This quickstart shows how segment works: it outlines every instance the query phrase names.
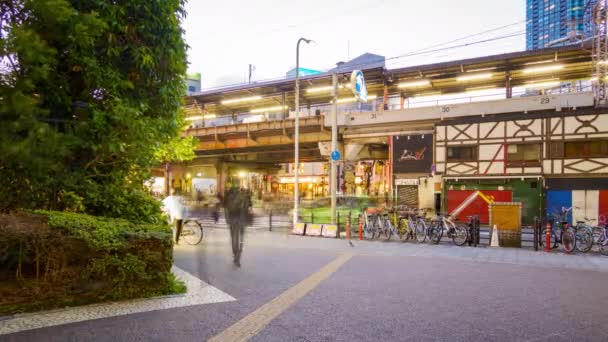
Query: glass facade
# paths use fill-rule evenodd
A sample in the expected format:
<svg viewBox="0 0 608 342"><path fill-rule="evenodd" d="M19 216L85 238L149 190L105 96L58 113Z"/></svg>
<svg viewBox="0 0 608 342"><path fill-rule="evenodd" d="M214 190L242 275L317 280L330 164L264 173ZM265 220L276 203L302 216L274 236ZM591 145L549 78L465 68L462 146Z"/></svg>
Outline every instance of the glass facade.
<svg viewBox="0 0 608 342"><path fill-rule="evenodd" d="M590 13L590 8L596 0L526 0L526 49L531 50L546 47L548 43L552 42L561 38L565 38L574 33L581 33L588 37L585 12ZM569 40L552 45L555 46L570 44Z"/></svg>

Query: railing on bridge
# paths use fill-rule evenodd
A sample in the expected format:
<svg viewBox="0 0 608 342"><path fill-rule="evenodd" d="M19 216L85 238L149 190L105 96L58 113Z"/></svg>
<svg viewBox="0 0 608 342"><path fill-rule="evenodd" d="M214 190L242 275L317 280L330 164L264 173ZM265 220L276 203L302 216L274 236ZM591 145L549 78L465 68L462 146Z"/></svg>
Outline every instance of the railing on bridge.
<svg viewBox="0 0 608 342"><path fill-rule="evenodd" d="M285 120L268 121L238 124L232 124L223 126L205 127L198 127L187 129L185 133L188 136L204 137L205 136L212 137L216 140L219 140L219 136L232 134L250 137L252 132L260 133L267 132L281 132L285 135L287 135L294 130L295 123L295 119L283 119ZM305 130L309 127L324 127L324 116L301 117L299 121L301 131Z"/></svg>
<svg viewBox="0 0 608 342"><path fill-rule="evenodd" d="M240 113L233 116L231 115L198 120L192 123L191 128L187 130L187 135L195 136L233 133L245 133L258 130L292 128L294 119L282 113L257 114L253 113ZM469 103L502 99L506 99L506 90L502 88L485 89L481 88L463 93L450 93L442 94L430 92L420 94L404 99L403 109L438 106L450 104ZM302 107L300 111L300 126L315 125L325 116L329 114L331 104ZM592 83L589 79L580 81L564 82L552 88L542 91L547 95L551 95L584 92L592 91ZM339 115L363 113L382 110L384 100L380 97L367 104L340 104L338 108ZM513 88L512 98L525 97L535 95L539 95L541 91L522 88ZM401 110L401 96L393 95L387 98L386 110ZM188 116L194 116L203 117L203 113L194 105L184 107Z"/></svg>

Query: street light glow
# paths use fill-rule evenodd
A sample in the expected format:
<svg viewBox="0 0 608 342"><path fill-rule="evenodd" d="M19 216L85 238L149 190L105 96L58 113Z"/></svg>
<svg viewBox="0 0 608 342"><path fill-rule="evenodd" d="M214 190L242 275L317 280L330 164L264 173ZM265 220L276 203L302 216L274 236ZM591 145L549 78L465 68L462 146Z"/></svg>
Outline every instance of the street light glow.
<svg viewBox="0 0 608 342"><path fill-rule="evenodd" d="M222 100L221 103L222 105L233 104L238 103L255 101L263 99L262 98L262 96L249 96L251 97L234 98L236 99Z"/></svg>
<svg viewBox="0 0 608 342"><path fill-rule="evenodd" d="M314 93L330 91L332 88L332 86L322 86L318 87L308 88L306 90L307 93Z"/></svg>
<svg viewBox="0 0 608 342"><path fill-rule="evenodd" d="M183 119L189 121L194 121L206 119L211 119L216 118L216 114L205 114L204 116L202 115L198 115L186 117Z"/></svg>
<svg viewBox="0 0 608 342"><path fill-rule="evenodd" d="M491 90L497 90L500 88L493 86L482 86L480 87L476 87L466 88L466 93L470 94L471 93L476 93Z"/></svg>
<svg viewBox="0 0 608 342"><path fill-rule="evenodd" d="M322 86L318 87L308 88L306 90L307 93L315 93L331 91L332 90L332 86ZM341 89L348 88L351 86L349 84L341 84L337 86Z"/></svg>
<svg viewBox="0 0 608 342"><path fill-rule="evenodd" d="M431 81L427 79L422 79L424 80L419 80L406 82L400 83L398 84L398 88L407 88L420 87L429 86L431 83Z"/></svg>
<svg viewBox="0 0 608 342"><path fill-rule="evenodd" d="M272 106L274 107L270 107L258 108L250 110L251 113L261 113L266 112L283 110L288 108L288 106Z"/></svg>
<svg viewBox="0 0 608 342"><path fill-rule="evenodd" d="M560 81L558 80L555 80L551 81L547 81L535 82L529 83L524 85L525 88L533 88L531 89L537 88L535 89L542 88L546 88L555 87L560 85Z"/></svg>
<svg viewBox="0 0 608 342"><path fill-rule="evenodd" d="M523 73L527 74L532 73L541 73L555 71L563 69L565 67L561 64L554 64L550 65L540 66L527 68L523 70Z"/></svg>
<svg viewBox="0 0 608 342"><path fill-rule="evenodd" d="M461 82L477 80L488 79L492 78L493 74L491 73L477 73L479 74L475 74L465 75L457 77L457 81Z"/></svg>

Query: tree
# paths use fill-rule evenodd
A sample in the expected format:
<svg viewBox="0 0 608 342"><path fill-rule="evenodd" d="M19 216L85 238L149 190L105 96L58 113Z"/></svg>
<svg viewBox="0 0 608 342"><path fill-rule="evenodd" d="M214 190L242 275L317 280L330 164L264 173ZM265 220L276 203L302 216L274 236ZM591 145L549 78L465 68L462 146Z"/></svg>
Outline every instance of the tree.
<svg viewBox="0 0 608 342"><path fill-rule="evenodd" d="M85 210L89 213L120 217L144 219L158 212L158 205L146 196L143 181L150 176L150 167L156 163L155 152L178 135L181 127L180 112L186 69L186 49L180 24L185 15L184 0L134 0L118 2L103 0L1 0L0 5L0 186L0 211L19 207L62 209L61 193L68 193L82 197Z"/></svg>
<svg viewBox="0 0 608 342"><path fill-rule="evenodd" d="M178 137L165 144L155 151L155 159L160 163L164 165L165 173L165 190L167 195L169 194L171 181L171 163L187 161L192 160L195 156L194 151L197 145L197 141L192 137L186 137L184 138Z"/></svg>

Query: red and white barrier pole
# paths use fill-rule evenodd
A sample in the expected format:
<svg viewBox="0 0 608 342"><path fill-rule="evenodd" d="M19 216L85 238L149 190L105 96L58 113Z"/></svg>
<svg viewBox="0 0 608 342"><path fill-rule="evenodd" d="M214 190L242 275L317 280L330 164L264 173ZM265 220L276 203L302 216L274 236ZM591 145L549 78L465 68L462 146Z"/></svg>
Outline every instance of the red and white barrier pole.
<svg viewBox="0 0 608 342"><path fill-rule="evenodd" d="M363 223L360 215L359 217L359 240L363 240Z"/></svg>
<svg viewBox="0 0 608 342"><path fill-rule="evenodd" d="M350 216L350 214L346 222L346 238L349 242L351 237L351 233Z"/></svg>

